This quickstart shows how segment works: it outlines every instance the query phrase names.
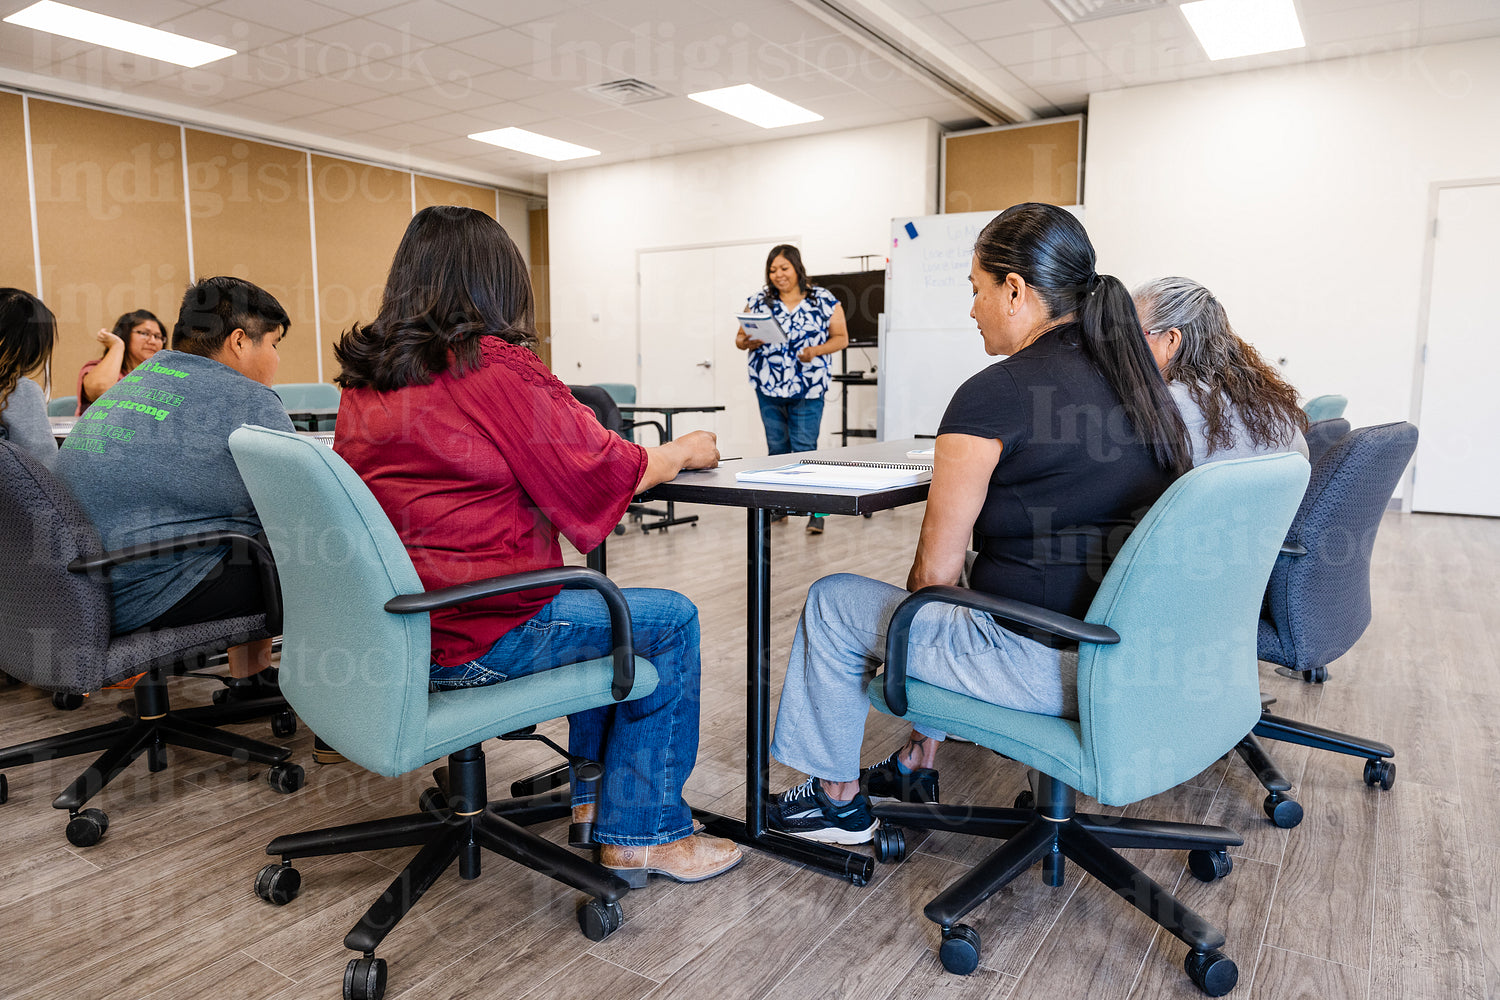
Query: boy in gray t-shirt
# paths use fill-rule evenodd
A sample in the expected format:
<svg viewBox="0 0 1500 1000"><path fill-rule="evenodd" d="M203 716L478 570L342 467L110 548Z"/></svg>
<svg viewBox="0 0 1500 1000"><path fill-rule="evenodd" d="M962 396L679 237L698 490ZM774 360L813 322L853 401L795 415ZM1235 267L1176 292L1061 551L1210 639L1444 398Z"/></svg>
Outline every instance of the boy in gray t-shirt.
<svg viewBox="0 0 1500 1000"><path fill-rule="evenodd" d="M162 351L123 378L87 409L63 444L56 468L99 532L106 550L214 530L232 530L254 535L263 530L228 448L227 436L243 423L290 431L294 428L274 390L278 345L290 322L276 298L246 280L217 276L200 282L187 291L173 335L173 350ZM243 559L231 559L227 546L126 563L111 570L115 633L153 625L179 625L265 610L257 575ZM243 678L259 672L270 662L270 638L230 649L230 676Z"/></svg>

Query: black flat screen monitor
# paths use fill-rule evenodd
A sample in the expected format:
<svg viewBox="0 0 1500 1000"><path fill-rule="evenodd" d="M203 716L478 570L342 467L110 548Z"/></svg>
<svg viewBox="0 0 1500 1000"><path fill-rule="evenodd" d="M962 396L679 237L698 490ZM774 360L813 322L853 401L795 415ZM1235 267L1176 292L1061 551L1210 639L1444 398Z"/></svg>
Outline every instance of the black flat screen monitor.
<svg viewBox="0 0 1500 1000"><path fill-rule="evenodd" d="M875 343L878 338L878 318L884 309L885 287L885 271L880 270L817 275L809 275L810 284L826 288L838 298L843 307L851 342Z"/></svg>

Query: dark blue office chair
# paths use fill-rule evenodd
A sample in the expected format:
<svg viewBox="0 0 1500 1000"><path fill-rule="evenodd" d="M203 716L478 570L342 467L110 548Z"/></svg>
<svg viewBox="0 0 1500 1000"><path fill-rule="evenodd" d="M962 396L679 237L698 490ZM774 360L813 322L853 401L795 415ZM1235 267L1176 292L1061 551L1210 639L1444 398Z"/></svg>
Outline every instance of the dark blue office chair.
<svg viewBox="0 0 1500 1000"><path fill-rule="evenodd" d="M1349 433L1351 426L1348 420L1339 417L1310 423L1306 433L1305 438L1309 451L1309 460L1315 466L1331 447Z"/></svg>
<svg viewBox="0 0 1500 1000"><path fill-rule="evenodd" d="M1399 422L1353 430L1332 447L1313 470L1311 482L1270 577L1259 625L1259 659L1281 665L1277 672L1321 684L1329 677L1328 665L1348 651L1363 634L1371 619L1370 562L1376 534L1393 492L1415 450L1419 431L1411 423ZM1260 744L1258 739L1272 739L1363 758L1365 784L1389 790L1395 779L1394 749L1388 744L1280 717L1263 707L1260 721L1237 750L1269 792L1263 808L1277 826L1294 827L1302 818L1302 808L1286 795L1291 785Z"/></svg>

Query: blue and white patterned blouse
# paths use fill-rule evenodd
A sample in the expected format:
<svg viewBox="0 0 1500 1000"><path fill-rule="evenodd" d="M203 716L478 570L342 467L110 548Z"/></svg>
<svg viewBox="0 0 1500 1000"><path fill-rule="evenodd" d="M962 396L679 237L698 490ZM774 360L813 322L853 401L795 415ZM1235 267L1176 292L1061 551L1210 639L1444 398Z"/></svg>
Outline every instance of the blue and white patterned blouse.
<svg viewBox="0 0 1500 1000"><path fill-rule="evenodd" d="M788 310L777 295L768 295L764 287L746 301L746 313L764 314L769 310L787 333L787 343L780 345L765 345L749 352L748 363L750 381L762 395L783 398L818 398L824 395L830 385L831 355L820 355L805 364L796 357L805 346L824 344L828 339L832 317L840 302L828 289L813 286L795 309Z"/></svg>

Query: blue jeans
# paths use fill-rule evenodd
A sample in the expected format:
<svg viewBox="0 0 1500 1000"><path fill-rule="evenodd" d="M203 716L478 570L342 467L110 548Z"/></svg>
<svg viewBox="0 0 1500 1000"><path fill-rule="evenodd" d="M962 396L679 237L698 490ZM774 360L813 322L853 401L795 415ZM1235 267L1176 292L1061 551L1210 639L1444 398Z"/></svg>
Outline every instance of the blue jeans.
<svg viewBox="0 0 1500 1000"><path fill-rule="evenodd" d="M699 735L700 634L697 607L684 596L669 590L631 588L622 591L630 607L635 653L653 664L659 677L655 692L642 698L570 715L569 750L574 755L602 763L604 772L596 793L574 782L573 805L600 802L594 838L603 843L639 846L665 844L692 834L691 814L681 791L696 761ZM431 676L434 689L482 686L565 664L610 655L612 644L608 612L601 596L590 590L564 590L529 620L502 636L484 657L452 667L433 666Z"/></svg>
<svg viewBox="0 0 1500 1000"><path fill-rule="evenodd" d="M824 397L811 398L797 397L788 398L767 396L757 390L757 397L765 431L769 454L773 455L816 450L824 403Z"/></svg>

